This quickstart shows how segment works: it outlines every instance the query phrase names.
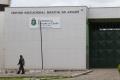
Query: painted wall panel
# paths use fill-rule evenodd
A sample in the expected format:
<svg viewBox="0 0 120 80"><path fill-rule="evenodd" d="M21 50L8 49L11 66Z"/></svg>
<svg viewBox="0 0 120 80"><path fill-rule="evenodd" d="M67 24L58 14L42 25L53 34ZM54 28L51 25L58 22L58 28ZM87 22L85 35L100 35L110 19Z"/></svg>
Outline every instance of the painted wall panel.
<svg viewBox="0 0 120 80"><path fill-rule="evenodd" d="M43 33L43 52L44 58L43 56L44 62L44 68L47 69L86 69L86 10L87 12L86 7L65 7L58 9L61 11L75 11L79 10L79 12L78 14L72 13L70 14L68 13L60 15L51 15L49 16L56 17L60 17L60 24L61 28L59 29L51 29L53 28L47 29L42 29ZM56 9L52 8L49 10L58 10Z"/></svg>
<svg viewBox="0 0 120 80"><path fill-rule="evenodd" d="M40 33L39 29L35 30L30 28L29 25L29 20L30 16L28 15L23 15L11 14L12 11L17 11L17 9L6 9L5 20L8 23L6 24L5 25L5 29L4 27L5 35L5 43L6 41L5 49L6 47L5 52L5 67L8 68L17 68L18 58L19 60L19 55L22 54L24 56L25 60L25 67L28 68L37 69L41 69L41 44Z"/></svg>
<svg viewBox="0 0 120 80"><path fill-rule="evenodd" d="M41 22L42 32L42 40L43 60L43 65L44 69L86 69L86 28L87 12L87 8L85 7L43 7L39 8L6 8L6 17L5 19L7 23L4 28L5 32L5 39L6 45L5 56L5 64L6 68L16 68L16 66L18 59L18 58L21 53L25 57L26 63L26 68L40 68L42 67L41 58L41 44L40 27L34 29L30 27L30 19L34 17L39 24L36 25L40 26L40 22ZM49 25L54 25L57 24L57 29L55 26L51 26ZM48 19L52 18L51 19L51 20ZM58 22L53 22L56 21Z"/></svg>

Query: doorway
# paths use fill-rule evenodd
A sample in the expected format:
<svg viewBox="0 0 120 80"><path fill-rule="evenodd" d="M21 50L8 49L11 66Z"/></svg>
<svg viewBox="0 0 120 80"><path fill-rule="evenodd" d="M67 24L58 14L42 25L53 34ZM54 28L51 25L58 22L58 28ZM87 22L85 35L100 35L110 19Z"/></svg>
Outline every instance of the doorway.
<svg viewBox="0 0 120 80"><path fill-rule="evenodd" d="M95 21L89 23L89 51L90 49L89 58L89 67L92 68L113 68L117 67L118 64L120 64L120 22L100 22L102 21L94 22Z"/></svg>

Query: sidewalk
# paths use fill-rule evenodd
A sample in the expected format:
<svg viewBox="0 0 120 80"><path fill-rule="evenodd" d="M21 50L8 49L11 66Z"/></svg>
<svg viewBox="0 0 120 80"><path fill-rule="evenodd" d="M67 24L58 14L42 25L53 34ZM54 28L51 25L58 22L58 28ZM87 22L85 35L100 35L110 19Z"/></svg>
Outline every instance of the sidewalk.
<svg viewBox="0 0 120 80"><path fill-rule="evenodd" d="M77 77L70 79L68 80L120 80L120 74L119 74L117 69L94 69L93 72L89 73L89 74Z"/></svg>
<svg viewBox="0 0 120 80"><path fill-rule="evenodd" d="M16 74L14 71L14 73L0 74L0 77L58 77L71 78L75 77L86 74L92 72L92 70L83 70L81 71L58 71L56 72L52 71L48 71L34 72L28 72L24 74Z"/></svg>

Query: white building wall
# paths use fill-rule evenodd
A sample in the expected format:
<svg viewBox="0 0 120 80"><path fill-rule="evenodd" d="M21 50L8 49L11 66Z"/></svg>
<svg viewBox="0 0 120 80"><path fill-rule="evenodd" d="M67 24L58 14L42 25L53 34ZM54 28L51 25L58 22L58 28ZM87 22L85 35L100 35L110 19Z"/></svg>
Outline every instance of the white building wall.
<svg viewBox="0 0 120 80"><path fill-rule="evenodd" d="M86 69L86 31L87 9L86 7L62 7L57 9L53 8L54 9L50 8L49 10L54 10L67 11L71 10L72 11L78 10L80 11L79 14L67 14L55 15L53 14L49 16L55 17L59 17L61 22L60 24L61 28L59 29L43 29L43 44L44 66L45 69Z"/></svg>
<svg viewBox="0 0 120 80"><path fill-rule="evenodd" d="M16 68L16 65L20 54L22 53L25 58L26 64L26 68L41 68L41 47L40 32L39 28L33 29L30 28L29 24L30 18L34 17L42 19L44 18L48 18L52 17L53 19L55 18L59 18L59 24L60 28L42 28L42 36L43 56L43 60L44 66L43 64L44 69L86 69L86 28L87 12L87 8L85 7L45 7L41 8L7 8L6 11L5 20L7 23L4 28L5 32L6 51L5 52L5 67L8 68ZM46 11L44 12L51 11L60 11L60 12L64 11L68 12L69 11L79 11L79 13L64 13L56 14L58 13L44 14L24 14L25 11ZM16 13L14 14L10 14L13 12L23 12L23 14Z"/></svg>
<svg viewBox="0 0 120 80"><path fill-rule="evenodd" d="M86 26L87 17L88 15L88 19L119 19L120 17L120 9L119 7L113 8L89 8L88 13L86 7L51 7L45 8L7 8L6 11L6 17L5 22L7 22L4 29L5 31L5 38L6 44L5 49L1 46L3 45L2 41L2 37L4 36L2 29L3 27L3 21L2 17L4 16L3 13L0 13L0 39L1 37L0 46L0 68L4 68L4 62L7 69L8 68L17 68L17 62L20 54L23 54L25 58L26 62L26 68L40 68L40 70L42 66L41 57L41 47L40 34L39 29L31 29L29 26L29 19L32 17L42 18L45 17L56 17L60 18L60 27L62 27L58 29L50 28L44 28L42 29L43 43L43 51L44 69L86 69L86 30L87 24ZM25 10L31 11L35 11L39 10L44 11L50 10L48 11L56 10L60 11L69 10L80 10L80 14L35 14L37 15L30 14L26 14L20 15L22 14L11 15L12 10L13 11L18 11L16 12L23 11L27 11ZM4 52L5 50L5 63L4 61Z"/></svg>
<svg viewBox="0 0 120 80"><path fill-rule="evenodd" d="M18 65L19 55L21 55L22 54L25 59L25 68L30 69L41 69L42 64L41 59L41 44L40 33L39 29L35 30L30 28L29 25L30 16L28 15L12 15L11 12L14 11L22 11L25 9L23 8L24 9L12 8L7 8L5 12L5 21L6 23L4 28L5 36L5 68L13 69L18 68L17 63Z"/></svg>
<svg viewBox="0 0 120 80"><path fill-rule="evenodd" d="M3 70L4 66L4 39L3 41L4 36L3 32L4 20L4 12L0 12L0 69Z"/></svg>
<svg viewBox="0 0 120 80"><path fill-rule="evenodd" d="M112 18L110 19L115 18L117 18L115 19L120 18L120 7L96 7L98 8L95 7L93 8L89 8L88 14L88 18L91 19L101 19L101 18L103 19L108 18Z"/></svg>

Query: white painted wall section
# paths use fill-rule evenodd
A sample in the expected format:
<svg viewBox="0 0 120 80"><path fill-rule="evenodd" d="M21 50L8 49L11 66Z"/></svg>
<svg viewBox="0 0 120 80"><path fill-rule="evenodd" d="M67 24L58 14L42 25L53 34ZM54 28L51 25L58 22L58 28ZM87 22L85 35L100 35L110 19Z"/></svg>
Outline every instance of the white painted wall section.
<svg viewBox="0 0 120 80"><path fill-rule="evenodd" d="M41 27L42 27L42 40L43 60L43 65L44 69L86 69L86 29L87 11L87 7L42 7L40 8L7 8L6 10L5 19L7 23L5 26L5 39L6 43L5 60L5 67L8 68L16 68L16 65L18 61L19 56L21 53L25 57L26 63L26 68L40 68L41 70L41 42L40 29L39 27L34 29L30 27L30 19L32 18L36 18L36 20L42 23ZM48 23L51 21L55 23L50 24ZM46 23L43 21L47 20L47 22ZM40 26L39 23L38 26Z"/></svg>
<svg viewBox="0 0 120 80"><path fill-rule="evenodd" d="M22 54L25 60L25 67L28 69L41 69L42 64L41 63L41 44L40 33L39 29L37 29L35 30L30 28L29 25L30 17L34 15L25 15L11 14L11 12L16 11L21 11L25 9L11 8L7 8L5 14L5 21L7 24L6 23L4 28L5 32L5 50L6 48L5 55L5 68L11 68L9 69L18 68L17 64L19 59L19 55Z"/></svg>
<svg viewBox="0 0 120 80"><path fill-rule="evenodd" d="M57 8L52 8L46 10L51 10L68 11L79 11L79 13L77 14L73 13L71 14L65 13L67 14L63 14L53 15L55 14L48 15L46 16L58 17L60 18L60 24L59 24L61 28L59 29L43 29L43 52L44 58L43 56L44 62L44 68L47 69L86 69L86 18L87 8L85 7L61 7Z"/></svg>

